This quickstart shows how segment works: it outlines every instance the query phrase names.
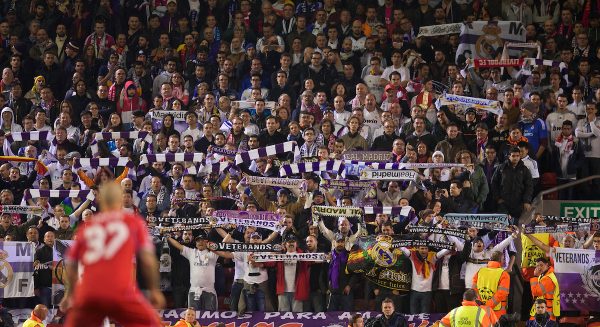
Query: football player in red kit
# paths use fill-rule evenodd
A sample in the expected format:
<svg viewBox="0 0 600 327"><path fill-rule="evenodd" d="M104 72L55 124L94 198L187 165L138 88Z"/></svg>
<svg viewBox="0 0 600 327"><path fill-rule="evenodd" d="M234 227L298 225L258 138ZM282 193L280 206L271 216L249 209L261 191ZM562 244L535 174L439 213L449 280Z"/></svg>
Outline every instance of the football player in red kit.
<svg viewBox="0 0 600 327"><path fill-rule="evenodd" d="M162 326L157 313L145 299L136 285L134 262L136 258L149 288L149 299L155 307L162 308L166 302L159 288L158 262L155 257L155 250L142 218L134 214L122 211L123 193L121 186L111 181L101 187L97 198L101 211L78 230L75 243L67 254L66 261L68 284L64 298L60 306L62 311L67 312L66 327L83 326L100 326L104 318L108 317L127 327L134 326ZM83 271L80 280L78 272L79 263Z"/></svg>

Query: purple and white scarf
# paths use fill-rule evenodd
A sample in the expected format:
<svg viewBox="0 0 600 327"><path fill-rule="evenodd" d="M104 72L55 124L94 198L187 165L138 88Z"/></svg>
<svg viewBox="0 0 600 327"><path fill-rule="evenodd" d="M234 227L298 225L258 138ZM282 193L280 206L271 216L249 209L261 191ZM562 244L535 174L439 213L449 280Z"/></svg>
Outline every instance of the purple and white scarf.
<svg viewBox="0 0 600 327"><path fill-rule="evenodd" d="M204 153L188 153L182 152L180 153L173 153L151 154L144 154L140 156L140 162L138 168L138 174L143 170L142 166L150 163L157 162L185 162L202 163L204 160ZM193 165L185 169L184 174L190 174L194 175L198 173L198 169L194 163Z"/></svg>
<svg viewBox="0 0 600 327"><path fill-rule="evenodd" d="M24 200L35 198L45 197L50 198L62 198L77 197L83 199L85 198L91 201L95 198L94 193L89 190L51 190L31 189L27 189L24 193Z"/></svg>
<svg viewBox="0 0 600 327"><path fill-rule="evenodd" d="M130 131L126 132L109 132L95 133L95 137L90 146L93 156L97 156L99 151L98 148L98 141L106 141L118 139L122 138L127 139L142 139L150 145L148 150L152 151L152 147L153 139L151 134L145 131Z"/></svg>
<svg viewBox="0 0 600 327"><path fill-rule="evenodd" d="M342 176L346 175L344 173L345 166L343 161L339 160L329 160L327 161L312 162L300 163L295 163L287 165L283 165L280 169L280 176L284 177L285 176L297 174L307 172L321 172L325 171L334 172Z"/></svg>
<svg viewBox="0 0 600 327"><path fill-rule="evenodd" d="M283 154L289 152L294 152L294 156L296 157L300 155L299 148L295 141L289 141L287 142L281 143L240 153L236 155L235 163L238 165L243 163L247 163L262 157L262 158L274 155Z"/></svg>
<svg viewBox="0 0 600 327"><path fill-rule="evenodd" d="M133 162L127 157L112 157L108 158L75 158L73 162L73 169L76 170L83 167L97 168L100 167L113 167L117 166L133 168L134 166Z"/></svg>
<svg viewBox="0 0 600 327"><path fill-rule="evenodd" d="M217 154L228 157L236 157L237 153L237 151L230 150L223 148L212 146L209 149L208 154Z"/></svg>
<svg viewBox="0 0 600 327"><path fill-rule="evenodd" d="M44 141L51 142L55 140L55 136L49 131L33 131L29 132L16 132L12 133L6 137L3 146L4 154L8 156L12 156L16 155L12 152L10 145L15 142L22 141Z"/></svg>

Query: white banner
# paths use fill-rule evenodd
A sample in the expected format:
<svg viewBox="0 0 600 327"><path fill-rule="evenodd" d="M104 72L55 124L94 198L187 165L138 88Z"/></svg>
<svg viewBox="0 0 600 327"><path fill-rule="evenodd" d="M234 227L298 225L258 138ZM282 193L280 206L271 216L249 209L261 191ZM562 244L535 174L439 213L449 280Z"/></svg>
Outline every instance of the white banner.
<svg viewBox="0 0 600 327"><path fill-rule="evenodd" d="M155 120L162 120L167 114L171 114L174 118L175 121L185 121L185 117L187 113L187 111L177 110L155 110L150 112L151 118Z"/></svg>
<svg viewBox="0 0 600 327"><path fill-rule="evenodd" d="M318 262L327 260L327 253L265 253L255 253L254 258L256 262L286 261L311 261Z"/></svg>
<svg viewBox="0 0 600 327"><path fill-rule="evenodd" d="M360 180L374 180L397 181L414 181L417 176L417 172L413 170L380 170L366 169L361 172Z"/></svg>
<svg viewBox="0 0 600 327"><path fill-rule="evenodd" d="M35 250L33 243L25 242L0 242L0 298L26 297L30 297L34 296L34 286L33 275L34 271L33 262Z"/></svg>
<svg viewBox="0 0 600 327"><path fill-rule="evenodd" d="M526 41L525 29L522 23L518 21L499 21L495 22L491 21L476 21L462 25L461 32L459 39L459 45L457 51L456 56L464 55L467 58L474 58L495 59L497 55L501 53L505 42L509 42L520 43Z"/></svg>
<svg viewBox="0 0 600 327"><path fill-rule="evenodd" d="M434 25L426 26L421 26L419 29L418 37L428 37L445 35L454 34L459 34L461 31L462 23L453 23L449 24Z"/></svg>

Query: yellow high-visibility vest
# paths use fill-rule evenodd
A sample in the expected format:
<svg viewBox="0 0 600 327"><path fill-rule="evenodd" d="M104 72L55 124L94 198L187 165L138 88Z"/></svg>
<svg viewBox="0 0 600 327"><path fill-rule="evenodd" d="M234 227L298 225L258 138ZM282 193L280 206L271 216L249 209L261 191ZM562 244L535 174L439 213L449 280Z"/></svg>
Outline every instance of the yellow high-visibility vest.
<svg viewBox="0 0 600 327"><path fill-rule="evenodd" d="M482 301L486 302L491 299L494 294L496 293L500 279L504 270L501 268L496 268L482 267L478 272L477 289L480 297ZM498 303L493 309L495 311L502 309L502 304Z"/></svg>
<svg viewBox="0 0 600 327"><path fill-rule="evenodd" d="M23 323L23 327L42 327L46 326L41 322L38 322L32 319L28 319Z"/></svg>
<svg viewBox="0 0 600 327"><path fill-rule="evenodd" d="M541 285L541 277L549 277L555 285L555 290L553 295L552 293L552 298L551 302L552 306L552 313L554 317L560 317L560 293L559 284L556 277L553 272L543 276L538 276L538 281ZM530 311L530 315L533 316L535 315L535 302ZM551 298L537 297L546 300L547 307L549 302Z"/></svg>
<svg viewBox="0 0 600 327"><path fill-rule="evenodd" d="M477 306L462 306L452 310L450 313L450 319L451 327L478 327L482 325L482 321L485 315L485 311L481 307Z"/></svg>

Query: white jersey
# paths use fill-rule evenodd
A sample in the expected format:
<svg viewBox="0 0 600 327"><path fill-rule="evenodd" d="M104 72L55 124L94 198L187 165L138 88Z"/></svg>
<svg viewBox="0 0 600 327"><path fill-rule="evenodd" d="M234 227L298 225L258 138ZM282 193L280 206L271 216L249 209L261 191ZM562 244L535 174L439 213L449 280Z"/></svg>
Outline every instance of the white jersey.
<svg viewBox="0 0 600 327"><path fill-rule="evenodd" d="M561 132L562 125L565 120L570 120L576 127L577 118L575 114L571 111L559 112L556 111L549 114L546 119L546 125L549 135L549 139L550 137L549 143L552 144L556 138Z"/></svg>

